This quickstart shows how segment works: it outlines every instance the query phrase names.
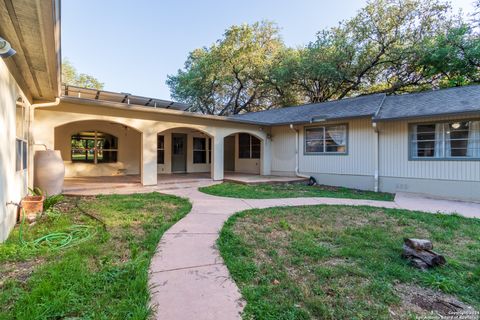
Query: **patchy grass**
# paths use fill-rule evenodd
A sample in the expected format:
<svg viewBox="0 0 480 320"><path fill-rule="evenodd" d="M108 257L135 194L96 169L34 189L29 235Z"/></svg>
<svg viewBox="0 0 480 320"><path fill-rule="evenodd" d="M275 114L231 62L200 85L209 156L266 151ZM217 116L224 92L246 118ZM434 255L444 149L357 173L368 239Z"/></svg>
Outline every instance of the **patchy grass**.
<svg viewBox="0 0 480 320"><path fill-rule="evenodd" d="M222 255L233 277L247 302L244 318L249 319L396 319L410 319L435 312L441 315L449 305L437 299L436 304L442 308L427 310L434 304L426 302L432 291L447 301L460 300L480 311L480 220L463 218L459 216L436 215L400 210L365 207L331 206L310 206L304 207L276 208L246 211L232 216L223 227L218 243ZM447 259L447 266L424 272L415 269L400 257L404 237L428 238L432 240L435 250L445 255ZM417 298L408 301L413 295Z"/></svg>
<svg viewBox="0 0 480 320"><path fill-rule="evenodd" d="M394 195L389 193L379 193L368 191L358 190L341 187L323 186L325 185L309 186L304 183L270 184L266 184L248 185L224 182L225 183L199 188L200 191L211 195L226 197L252 199L296 198L299 197L325 197L340 198L363 199L390 201L394 201Z"/></svg>
<svg viewBox="0 0 480 320"><path fill-rule="evenodd" d="M52 212L44 216L26 232L25 236L27 240L52 232L62 231L75 224L86 224L92 226L96 233L91 239L64 250L35 249L21 245L17 227L13 232L6 243L0 246L0 319L62 319L66 318L91 319L147 319L151 311L148 306L149 294L147 286L147 270L157 244L163 233L190 210L191 206L188 200L172 196L151 193L147 194L101 196L84 198L67 198ZM106 223L106 231L98 221L84 214L73 204L77 201L86 212L93 213Z"/></svg>

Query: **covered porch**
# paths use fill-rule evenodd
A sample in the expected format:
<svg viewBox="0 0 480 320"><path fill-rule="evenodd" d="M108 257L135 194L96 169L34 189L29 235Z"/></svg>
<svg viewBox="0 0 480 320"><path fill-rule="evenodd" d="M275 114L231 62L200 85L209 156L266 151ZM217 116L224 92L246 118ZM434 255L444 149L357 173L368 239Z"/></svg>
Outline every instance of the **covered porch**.
<svg viewBox="0 0 480 320"><path fill-rule="evenodd" d="M70 195L91 194L92 192L97 193L103 189L106 193L115 193L135 189L141 190L143 188L140 175L127 175L125 176L87 177L75 177L65 178L64 185L64 194ZM149 186L153 190L168 190L202 186L209 185L216 182L211 177L209 173L175 173L171 174L159 174L157 177L157 186ZM276 183L288 183L302 181L306 179L295 177L266 176L244 173L231 173L227 172L224 177L224 181L243 184Z"/></svg>
<svg viewBox="0 0 480 320"><path fill-rule="evenodd" d="M255 125L240 123L221 118L217 118L170 110L159 110L152 108L125 108L90 105L89 100L61 101L59 106L48 108L38 108L35 112L36 121L34 129L35 144L60 151L66 168L66 191L75 190L86 184L96 188L115 188L130 187L138 185L156 187L194 180L224 181L225 175L232 179L231 173L267 176L271 175L271 137L265 128Z"/></svg>

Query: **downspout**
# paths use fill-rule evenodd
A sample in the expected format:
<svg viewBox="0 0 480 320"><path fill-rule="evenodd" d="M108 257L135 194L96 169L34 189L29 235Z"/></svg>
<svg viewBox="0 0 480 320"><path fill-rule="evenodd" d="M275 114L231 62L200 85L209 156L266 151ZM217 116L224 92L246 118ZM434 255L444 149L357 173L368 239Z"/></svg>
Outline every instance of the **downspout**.
<svg viewBox="0 0 480 320"><path fill-rule="evenodd" d="M33 138L33 127L35 112L35 108L42 107L51 107L56 106L60 104L60 98L56 96L55 101L43 103L33 104L30 105L29 113L28 126L28 142L29 146L28 151L29 156L28 157L28 168L29 166L28 175L28 185L31 189L34 183L33 179L34 161L33 159L35 142ZM43 146L47 149L46 145Z"/></svg>
<svg viewBox="0 0 480 320"><path fill-rule="evenodd" d="M295 132L295 174L297 177L309 179L311 177L309 176L308 176L300 174L299 169L299 159L300 155L299 150L299 132L298 130L294 128L293 124L290 124L289 128L293 131Z"/></svg>
<svg viewBox="0 0 480 320"><path fill-rule="evenodd" d="M377 124L375 121L384 103L387 96L388 95L384 94L383 98L378 107L373 117L372 118L372 125L374 132L374 190L375 192L379 192L379 133L380 135L379 130Z"/></svg>
<svg viewBox="0 0 480 320"><path fill-rule="evenodd" d="M379 190L379 131L376 122L372 122L372 126L374 131L374 192L378 192Z"/></svg>

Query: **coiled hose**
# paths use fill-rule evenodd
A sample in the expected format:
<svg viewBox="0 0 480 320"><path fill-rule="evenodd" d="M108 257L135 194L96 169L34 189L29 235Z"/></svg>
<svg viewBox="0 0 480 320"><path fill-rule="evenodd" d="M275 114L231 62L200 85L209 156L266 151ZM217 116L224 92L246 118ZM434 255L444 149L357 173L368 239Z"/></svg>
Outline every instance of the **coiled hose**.
<svg viewBox="0 0 480 320"><path fill-rule="evenodd" d="M52 250L63 249L82 243L90 239L97 233L95 227L87 225L73 225L69 227L68 231L64 232L56 232L47 234L36 239L27 241L23 239L23 228L25 221L26 215L23 208L21 208L22 212L22 219L21 223L19 227L19 236L20 242L23 246L27 246L32 247L38 249L44 247L46 247Z"/></svg>

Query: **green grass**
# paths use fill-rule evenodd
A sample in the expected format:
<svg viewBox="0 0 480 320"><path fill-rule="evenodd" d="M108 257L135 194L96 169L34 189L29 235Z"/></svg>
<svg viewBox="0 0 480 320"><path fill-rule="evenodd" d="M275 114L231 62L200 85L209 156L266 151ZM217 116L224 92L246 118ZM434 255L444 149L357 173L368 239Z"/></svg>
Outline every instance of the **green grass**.
<svg viewBox="0 0 480 320"><path fill-rule="evenodd" d="M147 270L157 244L163 233L190 210L191 206L187 199L152 193L148 194L98 196L79 199L79 206L89 213L93 213L105 221L107 230L103 229L101 223L81 213L73 204L75 198L68 198L58 207L58 211L42 217L26 234L27 241L50 232L64 230L73 224L86 224L94 226L97 232L92 239L67 249L54 251L43 249L38 250L22 246L19 241L18 229L14 230L6 243L0 246L0 319L62 319L66 318L91 319L147 319L151 311L148 306L149 294L147 284Z"/></svg>
<svg viewBox="0 0 480 320"><path fill-rule="evenodd" d="M268 184L248 185L224 182L225 183L199 188L200 191L211 195L234 198L253 199L295 198L300 197L326 197L339 198L362 199L393 201L395 195L388 193L379 193L368 191L359 190L340 187L335 187L319 185L315 186L309 186L304 183L274 184Z"/></svg>
<svg viewBox="0 0 480 320"><path fill-rule="evenodd" d="M223 227L218 243L222 255L229 270L247 302L244 319L389 319L395 313L397 319L413 319L419 313L402 303L397 287L401 283L451 294L480 311L480 220L463 218L458 216L436 215L400 210L365 207L331 206L309 206L311 207L277 208L245 211L232 216ZM433 241L434 249L446 256L448 265L424 272L413 268L400 257L404 237L428 238Z"/></svg>

